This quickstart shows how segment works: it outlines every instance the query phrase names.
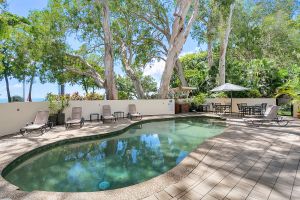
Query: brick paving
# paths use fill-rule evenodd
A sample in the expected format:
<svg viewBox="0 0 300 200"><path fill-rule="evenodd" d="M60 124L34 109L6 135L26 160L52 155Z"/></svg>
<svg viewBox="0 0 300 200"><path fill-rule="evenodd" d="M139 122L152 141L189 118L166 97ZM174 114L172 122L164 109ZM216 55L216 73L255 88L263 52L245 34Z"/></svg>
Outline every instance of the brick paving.
<svg viewBox="0 0 300 200"><path fill-rule="evenodd" d="M294 121L287 127L279 127L275 125L256 127L248 127L238 119L228 119L226 124L230 125L225 129L224 133L214 138L208 140L202 144L169 173L176 178L172 179L169 177L162 175L143 183L125 188L103 192L81 193L45 193L36 191L29 193L18 191L9 184L4 184L0 182L0 198L21 199L134 199L161 200L209 200L218 200L222 199L227 200L258 200L289 199L293 200L300 199L300 121ZM3 156L0 158L1 170L10 161L24 152L41 145L62 139L61 138L78 136L86 134L86 129L66 133L56 130L56 137L48 133L41 137L20 139L21 142L11 137L0 140L0 152ZM128 125L128 121L118 124L118 128L122 128ZM113 129L113 127L108 127L103 132ZM92 125L87 125L93 130Z"/></svg>

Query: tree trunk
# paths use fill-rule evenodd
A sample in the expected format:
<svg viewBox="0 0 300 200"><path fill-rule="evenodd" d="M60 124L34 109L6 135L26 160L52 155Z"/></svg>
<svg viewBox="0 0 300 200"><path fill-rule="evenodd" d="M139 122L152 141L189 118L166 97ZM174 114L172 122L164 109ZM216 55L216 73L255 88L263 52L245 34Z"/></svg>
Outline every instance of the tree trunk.
<svg viewBox="0 0 300 200"><path fill-rule="evenodd" d="M188 84L186 80L184 75L184 71L182 67L182 65L179 59L178 58L175 64L176 70L178 74L179 79L181 83L181 86L186 87L188 86Z"/></svg>
<svg viewBox="0 0 300 200"><path fill-rule="evenodd" d="M221 85L225 84L225 79L226 73L225 75L226 67L225 69L226 61L226 55L228 43L229 38L231 30L231 25L232 17L235 5L235 3L232 3L230 6L230 12L227 21L227 26L225 31L225 35L221 38L220 57L219 66L219 85Z"/></svg>
<svg viewBox="0 0 300 200"><path fill-rule="evenodd" d="M138 79L135 75L133 70L131 69L125 68L126 74L132 81L134 87L137 94L138 99L146 99L146 98L143 87L142 86L140 79Z"/></svg>
<svg viewBox="0 0 300 200"><path fill-rule="evenodd" d="M213 65L213 52L212 41L210 40L208 40L208 42L207 46L208 50L206 51L208 51L207 54L208 66L209 70Z"/></svg>
<svg viewBox="0 0 300 200"><path fill-rule="evenodd" d="M114 66L113 55L112 40L112 36L110 28L109 15L109 9L107 0L103 0L101 1L102 5L103 19L102 24L104 32L105 53L104 57L105 73L105 86L107 99L112 100L118 99L117 91L114 74Z"/></svg>
<svg viewBox="0 0 300 200"><path fill-rule="evenodd" d="M132 69L131 65L132 61L131 59L132 55L129 47L129 52L128 54L127 51L126 45L124 41L121 41L121 47L122 63L125 69L125 71L126 75L130 78L132 82L134 87L137 94L137 98L140 99L146 99L145 93L140 80L136 75L135 71ZM129 54L129 57L128 55Z"/></svg>
<svg viewBox="0 0 300 200"><path fill-rule="evenodd" d="M83 88L86 94L88 94L88 90L87 81L85 77L86 76L82 76L82 82L81 80Z"/></svg>
<svg viewBox="0 0 300 200"><path fill-rule="evenodd" d="M213 38L212 21L212 11L210 11L211 14L210 15L207 22L207 57L208 67L210 70L213 65L213 46L212 41L213 43Z"/></svg>
<svg viewBox="0 0 300 200"><path fill-rule="evenodd" d="M188 13L190 7L192 3L192 0L182 0L177 2L176 9L174 14L175 18L172 27L172 33L169 42L169 46L164 72L163 71L160 87L160 98L167 98L171 76L172 76L175 64L178 58L178 56L190 32L190 30L198 14L198 8L199 0L194 0L194 10L187 24L185 24L186 17Z"/></svg>
<svg viewBox="0 0 300 200"><path fill-rule="evenodd" d="M30 82L28 94L27 101L32 102L32 88L34 80L35 75L33 74L31 77Z"/></svg>
<svg viewBox="0 0 300 200"><path fill-rule="evenodd" d="M4 74L6 86L7 96L8 102L11 102L12 101L10 91L9 83L8 76L6 70L4 70Z"/></svg>
<svg viewBox="0 0 300 200"><path fill-rule="evenodd" d="M60 87L60 94L58 95L65 95L65 84L61 84Z"/></svg>

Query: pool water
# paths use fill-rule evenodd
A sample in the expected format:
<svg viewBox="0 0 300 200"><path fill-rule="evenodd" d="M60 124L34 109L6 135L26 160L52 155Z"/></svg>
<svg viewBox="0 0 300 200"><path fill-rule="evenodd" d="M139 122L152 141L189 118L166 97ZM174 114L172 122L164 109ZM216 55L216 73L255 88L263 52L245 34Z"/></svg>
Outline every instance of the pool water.
<svg viewBox="0 0 300 200"><path fill-rule="evenodd" d="M224 125L219 121L213 119L193 118L181 118L179 119L172 119L154 122L148 122L134 126L120 135L109 138L86 142L62 145L36 155L23 162L6 174L4 178L21 189L27 191L39 190L46 191L73 192L80 192L97 191L114 189L128 186L142 182L164 173L179 164L187 155L208 138L218 135L223 131Z"/></svg>

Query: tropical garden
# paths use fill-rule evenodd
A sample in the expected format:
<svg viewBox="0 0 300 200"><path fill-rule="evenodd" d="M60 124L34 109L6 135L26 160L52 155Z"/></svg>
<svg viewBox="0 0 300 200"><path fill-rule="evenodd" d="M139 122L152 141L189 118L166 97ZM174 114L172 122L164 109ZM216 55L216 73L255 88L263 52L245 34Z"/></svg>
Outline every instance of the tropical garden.
<svg viewBox="0 0 300 200"><path fill-rule="evenodd" d="M280 94L288 94L297 99L300 86L300 21L299 10L300 2L296 0L206 0L95 0L89 1L79 0L49 0L47 8L30 12L29 17L23 17L10 13L7 8L9 6L5 0L0 0L0 39L0 80L4 80L7 93L8 103L13 100L10 94L10 82L12 78L30 83L28 101L32 101L31 94L36 76L41 83L58 83L63 88L65 84L76 84L81 85L86 94L84 98L77 93L70 95L75 100L89 99L103 99L103 94L96 94L95 89L101 88L105 90L105 97L110 100L125 99L169 98L169 88L181 86L196 87L192 95L215 95L208 92L216 86L228 82L251 88L251 91L234 93L235 97L273 97ZM159 84L153 77L144 74L145 67L156 61L164 61L164 66L162 76ZM181 51L189 36L198 43L199 49L193 53L182 55ZM69 42L70 37L75 38L81 45L77 48L73 48ZM115 73L116 66L121 66L124 75L119 75ZM227 96L221 92L221 96Z"/></svg>

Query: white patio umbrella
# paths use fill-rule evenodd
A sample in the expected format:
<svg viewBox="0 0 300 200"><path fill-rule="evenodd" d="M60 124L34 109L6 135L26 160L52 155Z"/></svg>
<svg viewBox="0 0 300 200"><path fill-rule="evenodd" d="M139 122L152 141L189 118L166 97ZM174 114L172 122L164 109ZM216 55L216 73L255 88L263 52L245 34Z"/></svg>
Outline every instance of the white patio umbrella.
<svg viewBox="0 0 300 200"><path fill-rule="evenodd" d="M210 91L215 92L231 92L231 113L232 111L232 92L235 91L242 91L249 90L249 88L244 87L237 85L235 85L230 83L226 83L222 85L215 88Z"/></svg>

